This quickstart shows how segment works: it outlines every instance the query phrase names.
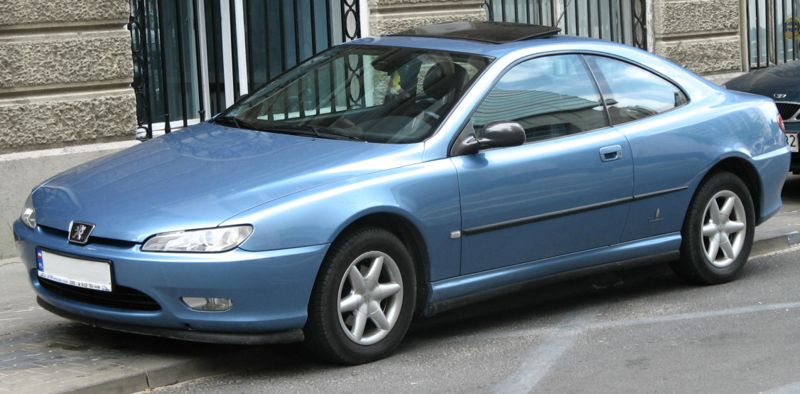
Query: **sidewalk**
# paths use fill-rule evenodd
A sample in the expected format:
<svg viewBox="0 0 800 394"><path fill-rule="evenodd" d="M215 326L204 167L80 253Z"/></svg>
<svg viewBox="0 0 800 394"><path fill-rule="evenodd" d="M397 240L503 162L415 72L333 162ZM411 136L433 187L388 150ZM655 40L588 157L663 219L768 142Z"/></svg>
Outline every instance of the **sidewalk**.
<svg viewBox="0 0 800 394"><path fill-rule="evenodd" d="M22 265L18 259L0 260L0 393L43 393L60 392L127 393L146 390L192 379L243 369L279 358L282 352L275 347L250 347L202 344L106 331L71 322L51 314L38 306ZM784 207L778 215L757 229L753 255L760 255L788 248L800 243L800 198L796 199L784 191ZM795 186L800 196L800 177L796 177Z"/></svg>
<svg viewBox="0 0 800 394"><path fill-rule="evenodd" d="M127 393L145 390L195 378L241 369L270 357L274 353L261 347L246 347L200 344L114 332L97 329L60 318L40 308L37 304L22 264L16 259L0 261L0 393L41 393L77 391L103 393Z"/></svg>

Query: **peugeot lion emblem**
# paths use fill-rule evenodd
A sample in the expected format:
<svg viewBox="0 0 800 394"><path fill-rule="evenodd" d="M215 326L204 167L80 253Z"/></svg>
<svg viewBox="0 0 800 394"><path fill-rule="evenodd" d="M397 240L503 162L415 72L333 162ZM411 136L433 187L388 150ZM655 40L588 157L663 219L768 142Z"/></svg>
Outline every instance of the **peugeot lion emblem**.
<svg viewBox="0 0 800 394"><path fill-rule="evenodd" d="M783 93L776 93L772 96L776 99L782 99L787 97L787 94Z"/></svg>
<svg viewBox="0 0 800 394"><path fill-rule="evenodd" d="M70 243L83 245L87 243L91 233L95 226L92 224L81 222L74 221L70 223L70 227L68 239Z"/></svg>

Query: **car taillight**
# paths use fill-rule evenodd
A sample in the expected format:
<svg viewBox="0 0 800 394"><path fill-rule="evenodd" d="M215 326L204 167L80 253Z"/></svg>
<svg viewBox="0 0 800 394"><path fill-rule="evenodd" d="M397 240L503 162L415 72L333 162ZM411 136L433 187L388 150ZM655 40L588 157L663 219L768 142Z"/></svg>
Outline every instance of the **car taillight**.
<svg viewBox="0 0 800 394"><path fill-rule="evenodd" d="M781 115L779 114L777 117L777 122L779 127L781 131L785 133L786 131L784 123L784 120L783 120Z"/></svg>

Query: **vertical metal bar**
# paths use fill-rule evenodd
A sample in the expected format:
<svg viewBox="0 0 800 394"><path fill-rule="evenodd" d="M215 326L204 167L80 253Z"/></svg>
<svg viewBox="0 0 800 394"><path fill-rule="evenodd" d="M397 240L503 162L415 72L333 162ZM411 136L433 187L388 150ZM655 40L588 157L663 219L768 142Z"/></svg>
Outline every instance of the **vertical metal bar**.
<svg viewBox="0 0 800 394"><path fill-rule="evenodd" d="M285 20L283 0L278 0L278 12L280 31L279 37L280 41L281 65L281 71L285 71L287 66L286 67L286 63L285 33Z"/></svg>
<svg viewBox="0 0 800 394"><path fill-rule="evenodd" d="M781 16L783 21L781 24L782 28L781 31L785 31L785 26L786 26L785 22L786 18L786 1L784 0L780 0L781 2ZM785 32L784 32L782 40L783 57L784 63L786 63L788 59L787 58L787 52L786 39Z"/></svg>
<svg viewBox="0 0 800 394"><path fill-rule="evenodd" d="M279 34L281 54L281 70L282 72L286 70L286 64L285 31L285 18L284 11L283 0L278 0L279 20L280 32ZM288 118L288 86L284 88L284 120Z"/></svg>
<svg viewBox="0 0 800 394"><path fill-rule="evenodd" d="M184 53L183 46L183 36L182 32L183 26L185 26L180 9L182 2L175 2L176 16L177 22L176 28L178 45L179 75L180 80L181 104L183 124L183 128L188 126L187 102L186 98L187 92L185 73Z"/></svg>
<svg viewBox="0 0 800 394"><path fill-rule="evenodd" d="M610 41L614 41L614 22L615 20L613 10L613 0L608 0L609 30Z"/></svg>
<svg viewBox="0 0 800 394"><path fill-rule="evenodd" d="M235 0L228 0L228 19L230 31L230 38L231 36L230 44L232 56L231 59L233 84L232 85L233 88L234 102L240 97L239 68L238 66L240 58L238 55L239 51L239 47L237 39L237 25L235 13Z"/></svg>
<svg viewBox="0 0 800 394"><path fill-rule="evenodd" d="M617 0L616 3L618 9L619 21L618 20L619 36L620 42L624 44L628 42L628 38L626 38L626 23L625 23L627 16L625 13L625 9L624 5L623 0Z"/></svg>
<svg viewBox="0 0 800 394"><path fill-rule="evenodd" d="M514 0L514 17L515 23L519 23L519 19L518 14L519 10L518 9L518 0Z"/></svg>
<svg viewBox="0 0 800 394"><path fill-rule="evenodd" d="M506 11L505 2L501 0L501 17L503 22L506 22Z"/></svg>
<svg viewBox="0 0 800 394"><path fill-rule="evenodd" d="M586 0L586 2L587 8L586 6L587 14L587 24L588 32L587 37L592 37L593 30L592 27L592 18L591 5L592 5L590 0Z"/></svg>
<svg viewBox="0 0 800 394"><path fill-rule="evenodd" d="M264 12L263 16L264 34L265 58L265 82L269 82L271 79L271 75L270 50L269 19L269 13L268 0L263 0L264 4Z"/></svg>
<svg viewBox="0 0 800 394"><path fill-rule="evenodd" d="M219 1L220 9L221 35L222 45L223 75L225 87L225 104L224 108L232 105L235 100L234 88L233 61L231 29L230 20L231 22L230 8L230 4L228 0Z"/></svg>
<svg viewBox="0 0 800 394"><path fill-rule="evenodd" d="M333 41L332 9L331 2L334 0L325 0L326 6L326 18L328 38L328 48L332 47ZM329 88L331 109L331 113L336 112L335 101L336 103L336 98L334 88L334 63L332 60L329 64Z"/></svg>
<svg viewBox="0 0 800 394"><path fill-rule="evenodd" d="M196 71L198 91L198 114L201 122L205 120L205 112L204 87L202 73L202 64L200 32L198 18L199 20L198 4L198 0L192 0L193 14L194 39L195 49L195 53Z"/></svg>
<svg viewBox="0 0 800 394"><path fill-rule="evenodd" d="M575 18L574 17L575 25L575 35L578 36L580 35L580 29L579 12L579 8L578 4L579 0L574 0L574 4Z"/></svg>
<svg viewBox="0 0 800 394"><path fill-rule="evenodd" d="M774 57L774 63L777 64L778 62L778 19L777 8L775 5L775 0L773 0L772 4L773 22L773 46L775 59Z"/></svg>
<svg viewBox="0 0 800 394"><path fill-rule="evenodd" d="M598 37L599 39L603 39L603 31L602 14L602 10L600 0L596 0L596 4L598 31Z"/></svg>
<svg viewBox="0 0 800 394"><path fill-rule="evenodd" d="M255 90L255 79L253 61L253 45L251 42L251 31L250 26L253 25L252 21L254 16L252 12L250 12L250 3L248 2L254 0L246 0L248 1L245 5L245 16L244 18L246 42L246 58L248 86L248 92ZM264 45L266 49L266 43ZM264 26L266 28L265 23Z"/></svg>
<svg viewBox="0 0 800 394"><path fill-rule="evenodd" d="M794 28L797 29L798 25L794 23L796 15L795 16L796 11L797 3L796 5L796 0L791 0L792 4L791 8L792 14L792 20ZM797 44L797 40L794 36L794 34L793 35L792 45L793 47L793 60L797 60L797 51L798 47ZM796 30L793 30L793 34L794 33L796 33Z"/></svg>
<svg viewBox="0 0 800 394"><path fill-rule="evenodd" d="M141 71L146 75L144 82L145 96L145 111L147 119L147 139L152 138L152 100L150 80L149 49L149 36L147 24L147 18L149 14L148 0L144 0L140 3L143 5L140 21L142 22L141 31L142 36L143 56L144 70Z"/></svg>
<svg viewBox="0 0 800 394"><path fill-rule="evenodd" d="M294 30L295 44L295 65L299 64L302 58L301 53L300 23L299 4L299 0L294 0L293 3Z"/></svg>
<svg viewBox="0 0 800 394"><path fill-rule="evenodd" d="M157 0L157 11L160 34L159 35L161 66L161 79L164 114L165 130L164 128L165 133L170 133L170 128L169 104L168 101L169 97L168 92L166 61L165 38L165 25L162 18L163 14L163 0Z"/></svg>
<svg viewBox="0 0 800 394"><path fill-rule="evenodd" d="M760 53L760 36L759 5L756 0L755 7L756 35L756 58L757 68L760 68L760 62L761 58Z"/></svg>
<svg viewBox="0 0 800 394"><path fill-rule="evenodd" d="M350 86L350 80L348 74L349 65L350 65L349 55L343 57L343 65L344 81L347 81L345 88L344 96L345 108L350 110L351 106L351 101L352 92ZM347 27L346 23L345 2L346 0L341 0L339 9L340 13L340 20L342 32L342 40L343 42L347 40L347 32L346 34Z"/></svg>
<svg viewBox="0 0 800 394"><path fill-rule="evenodd" d="M538 14L538 24L541 25L545 25L544 21L543 8L543 1L545 0L537 0Z"/></svg>
<svg viewBox="0 0 800 394"><path fill-rule="evenodd" d="M300 27L299 0L295 0L293 3L294 30L295 42L295 66L300 64L302 56L301 55L301 46ZM298 111L298 117L303 117L304 113L303 86L303 76L300 76L297 81L297 89Z"/></svg>
<svg viewBox="0 0 800 394"><path fill-rule="evenodd" d="M769 67L770 61L770 51L771 47L770 42L771 44L770 23L770 11L769 7L768 0L765 0L765 13L764 11L766 42L765 41L766 62L766 66Z"/></svg>
<svg viewBox="0 0 800 394"><path fill-rule="evenodd" d="M235 36L237 52L237 61L239 85L239 94L244 95L249 93L250 80L249 76L247 35L245 15L245 6L243 0L235 0L234 4L235 28L236 35Z"/></svg>
<svg viewBox="0 0 800 394"><path fill-rule="evenodd" d="M309 0L310 9L312 46L312 52L315 56L317 53L317 46L316 23L316 14L315 10L316 6L316 0ZM314 71L314 90L315 110L315 114L320 114L321 109L319 85L319 68L315 66Z"/></svg>
<svg viewBox="0 0 800 394"><path fill-rule="evenodd" d="M215 101L216 105L214 109L211 109L212 113L215 113L225 107L222 104L225 96L219 97L224 93L224 89L220 89L219 72L219 63L221 63L220 55L217 49L217 41L218 35L216 22L221 20L216 12L217 8L212 0L211 5L211 22L212 32L211 30L212 43L211 47L213 51L214 65L215 71L214 69Z"/></svg>

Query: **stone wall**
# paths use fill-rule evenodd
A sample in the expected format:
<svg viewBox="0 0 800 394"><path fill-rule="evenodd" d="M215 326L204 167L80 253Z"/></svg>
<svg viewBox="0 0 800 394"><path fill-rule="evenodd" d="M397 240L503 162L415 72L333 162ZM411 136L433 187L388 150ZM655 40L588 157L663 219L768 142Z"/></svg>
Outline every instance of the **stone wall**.
<svg viewBox="0 0 800 394"><path fill-rule="evenodd" d="M482 7L484 0L369 0L370 24L370 34L376 36L399 32L414 27L427 24L466 20L486 20L486 14Z"/></svg>
<svg viewBox="0 0 800 394"><path fill-rule="evenodd" d="M27 150L48 146L102 141L133 137L135 125L135 97L131 88L132 70L130 35L126 28L130 10L129 0L1 0L0 5L0 152Z"/></svg>
<svg viewBox="0 0 800 394"><path fill-rule="evenodd" d="M653 29L655 41L654 49L656 53L680 64L695 72L707 75L742 71L743 62L742 43L740 32L743 28L740 21L740 0L653 0Z"/></svg>

